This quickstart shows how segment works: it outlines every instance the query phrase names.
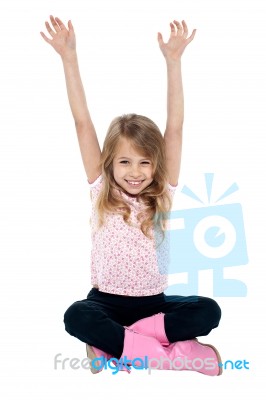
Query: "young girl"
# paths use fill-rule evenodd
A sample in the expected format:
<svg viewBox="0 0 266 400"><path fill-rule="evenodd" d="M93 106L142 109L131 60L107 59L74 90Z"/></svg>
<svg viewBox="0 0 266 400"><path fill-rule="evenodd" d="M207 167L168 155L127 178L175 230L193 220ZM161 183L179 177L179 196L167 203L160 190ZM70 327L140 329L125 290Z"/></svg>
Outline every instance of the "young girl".
<svg viewBox="0 0 266 400"><path fill-rule="evenodd" d="M83 162L90 188L92 205L91 222L92 235L91 276L92 287L86 299L77 301L68 308L64 316L65 330L86 344L88 357L92 360L90 369L94 374L102 369L101 358L122 360L124 369L128 370L134 359L152 358L151 367L162 369L187 369L214 376L222 373L219 353L213 346L200 343L195 337L206 335L220 323L221 311L217 303L209 298L198 296L166 296L163 291L167 288L167 271L160 270L158 258L168 257L155 242L155 232L161 232L164 241L165 218L170 210L178 180L180 168L184 106L181 70L181 57L186 47L194 38L196 30L188 37L186 21L170 23L171 33L167 44L163 40L162 35L158 33L159 46L166 61L168 82L167 101L167 121L164 137L154 122L145 116L130 114L115 118L109 128L101 152L94 127L89 113L79 71L74 30L70 20L67 28L60 19L50 16L52 27L46 21L46 27L51 39L41 32L42 38L55 49L62 58L69 101L75 124ZM169 363L158 363L162 358Z"/></svg>

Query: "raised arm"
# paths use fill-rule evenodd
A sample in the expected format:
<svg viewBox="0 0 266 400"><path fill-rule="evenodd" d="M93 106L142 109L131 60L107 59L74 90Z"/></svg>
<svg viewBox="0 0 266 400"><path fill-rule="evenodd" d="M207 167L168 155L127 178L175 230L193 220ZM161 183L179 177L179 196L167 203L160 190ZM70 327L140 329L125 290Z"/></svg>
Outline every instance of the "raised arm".
<svg viewBox="0 0 266 400"><path fill-rule="evenodd" d="M196 32L195 28L188 39L188 30L185 21L182 21L182 26L178 21L174 21L174 23L170 23L171 32L170 37L167 43L164 43L161 33L158 33L158 40L160 48L165 58L167 69L167 117L166 128L164 136L166 152L168 175L169 173L169 183L174 186L178 185L178 180L180 172L182 145L182 140L184 113L184 100L181 69L181 57L186 47L194 38Z"/></svg>
<svg viewBox="0 0 266 400"><path fill-rule="evenodd" d="M63 65L69 102L75 124L83 163L87 176L89 182L92 183L101 174L100 161L101 151L95 129L89 113L84 90L80 74L76 49L76 40L73 26L70 20L68 23L68 30L60 19L50 16L50 18L53 30L48 22L45 23L48 32L52 39L48 38L43 32L40 32L44 40L52 46L61 57Z"/></svg>

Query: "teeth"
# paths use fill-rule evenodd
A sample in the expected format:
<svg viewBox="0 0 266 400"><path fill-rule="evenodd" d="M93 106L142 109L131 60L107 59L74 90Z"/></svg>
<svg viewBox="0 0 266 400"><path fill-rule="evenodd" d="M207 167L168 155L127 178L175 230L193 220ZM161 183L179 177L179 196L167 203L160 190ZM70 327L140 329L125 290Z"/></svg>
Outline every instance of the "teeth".
<svg viewBox="0 0 266 400"><path fill-rule="evenodd" d="M129 181L127 182L133 185L138 185L143 181Z"/></svg>

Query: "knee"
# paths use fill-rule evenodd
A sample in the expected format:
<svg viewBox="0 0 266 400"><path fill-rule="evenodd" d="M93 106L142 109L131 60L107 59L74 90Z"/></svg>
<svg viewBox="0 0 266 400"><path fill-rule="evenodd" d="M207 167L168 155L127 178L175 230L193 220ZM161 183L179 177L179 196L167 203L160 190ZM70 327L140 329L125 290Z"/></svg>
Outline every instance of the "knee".
<svg viewBox="0 0 266 400"><path fill-rule="evenodd" d="M78 301L74 303L65 311L63 320L66 328L68 331L75 327L80 319L81 315L81 305L79 301Z"/></svg>
<svg viewBox="0 0 266 400"><path fill-rule="evenodd" d="M210 323L212 328L214 328L218 326L221 318L221 309L217 302L214 300L210 298L202 298L204 299L203 303L205 303L205 309L207 318Z"/></svg>
<svg viewBox="0 0 266 400"><path fill-rule="evenodd" d="M68 332L74 332L84 326L88 327L93 326L98 322L99 316L97 310L86 301L82 300L74 302L65 312L64 315L64 321L65 327Z"/></svg>

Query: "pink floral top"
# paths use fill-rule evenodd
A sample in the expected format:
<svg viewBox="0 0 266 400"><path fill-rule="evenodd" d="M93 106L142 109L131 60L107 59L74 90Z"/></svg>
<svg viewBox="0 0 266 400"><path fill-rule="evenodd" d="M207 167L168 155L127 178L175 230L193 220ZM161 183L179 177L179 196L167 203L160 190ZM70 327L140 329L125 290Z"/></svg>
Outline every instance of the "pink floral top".
<svg viewBox="0 0 266 400"><path fill-rule="evenodd" d="M91 195L92 212L91 213L91 231L92 239L91 262L91 284L98 287L100 291L112 294L131 296L148 296L158 294L164 291L167 286L167 273L163 273L162 269L158 265L158 256L163 259L168 256L163 254L164 250L159 254L155 247L155 241L146 237L139 228L140 222L137 221L137 215L141 209L142 203L137 201L137 199L129 196L121 190L120 192L131 208L131 220L136 226L130 226L124 222L121 214L115 213L105 215L105 223L99 230L97 227L97 214L95 208L95 203L103 185L103 178L101 174L93 183L89 184ZM168 189L173 199L176 188L168 184Z"/></svg>

